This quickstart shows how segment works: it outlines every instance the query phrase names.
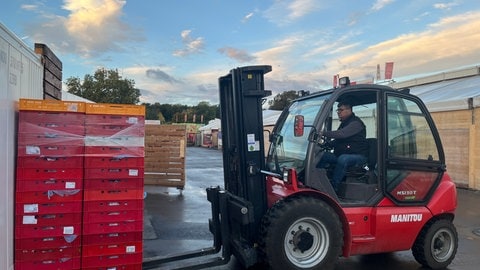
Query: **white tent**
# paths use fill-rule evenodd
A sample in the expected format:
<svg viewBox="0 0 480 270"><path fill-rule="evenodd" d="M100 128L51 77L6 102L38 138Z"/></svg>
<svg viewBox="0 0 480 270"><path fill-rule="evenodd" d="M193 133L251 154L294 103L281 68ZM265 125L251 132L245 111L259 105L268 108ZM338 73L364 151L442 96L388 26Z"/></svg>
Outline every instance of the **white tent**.
<svg viewBox="0 0 480 270"><path fill-rule="evenodd" d="M282 112L283 111L273 110L263 110L263 126L274 126L278 118Z"/></svg>

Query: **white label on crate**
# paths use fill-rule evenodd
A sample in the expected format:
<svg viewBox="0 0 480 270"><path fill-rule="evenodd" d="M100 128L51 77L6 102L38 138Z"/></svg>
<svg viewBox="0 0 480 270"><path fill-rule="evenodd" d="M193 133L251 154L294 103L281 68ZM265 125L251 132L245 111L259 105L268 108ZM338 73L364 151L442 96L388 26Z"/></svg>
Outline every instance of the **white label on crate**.
<svg viewBox="0 0 480 270"><path fill-rule="evenodd" d="M68 182L68 180L65 184L65 188L68 189L75 189L76 183L74 182Z"/></svg>
<svg viewBox="0 0 480 270"><path fill-rule="evenodd" d="M129 169L129 176L138 176L138 169Z"/></svg>
<svg viewBox="0 0 480 270"><path fill-rule="evenodd" d="M67 226L63 228L63 234L70 235L74 234L74 227L72 226Z"/></svg>
<svg viewBox="0 0 480 270"><path fill-rule="evenodd" d="M127 121L128 124L137 124L138 122L138 118L136 117L129 117Z"/></svg>
<svg viewBox="0 0 480 270"><path fill-rule="evenodd" d="M135 253L135 246L126 246L126 253Z"/></svg>
<svg viewBox="0 0 480 270"><path fill-rule="evenodd" d="M67 111L71 111L76 112L78 111L78 105L74 103L70 104L68 104L67 107Z"/></svg>
<svg viewBox="0 0 480 270"><path fill-rule="evenodd" d="M24 213L38 213L39 209L38 208L38 204L25 204L24 207Z"/></svg>
<svg viewBox="0 0 480 270"><path fill-rule="evenodd" d="M36 220L35 216L31 215L26 215L28 216L23 216L23 224L37 224L37 218Z"/></svg>
<svg viewBox="0 0 480 270"><path fill-rule="evenodd" d="M31 145L27 145L26 148L26 154L29 155L40 155L40 147Z"/></svg>

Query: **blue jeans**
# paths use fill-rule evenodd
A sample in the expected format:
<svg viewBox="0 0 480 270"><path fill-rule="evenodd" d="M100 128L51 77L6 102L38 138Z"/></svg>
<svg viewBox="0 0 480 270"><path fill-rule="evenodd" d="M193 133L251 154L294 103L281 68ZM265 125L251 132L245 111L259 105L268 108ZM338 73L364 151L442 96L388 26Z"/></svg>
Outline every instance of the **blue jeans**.
<svg viewBox="0 0 480 270"><path fill-rule="evenodd" d="M349 167L363 165L367 160L365 156L358 154L343 154L337 157L333 153L325 152L317 166L319 168L326 168L330 166L335 166L332 177L331 181L334 188L337 192L339 184L345 176L346 172Z"/></svg>

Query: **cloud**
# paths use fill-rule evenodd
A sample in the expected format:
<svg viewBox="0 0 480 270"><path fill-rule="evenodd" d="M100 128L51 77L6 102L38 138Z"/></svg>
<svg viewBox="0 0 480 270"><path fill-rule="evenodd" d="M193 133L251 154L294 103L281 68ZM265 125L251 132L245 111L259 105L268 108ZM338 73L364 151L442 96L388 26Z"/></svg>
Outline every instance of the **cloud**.
<svg viewBox="0 0 480 270"><path fill-rule="evenodd" d="M436 3L432 6L436 9L446 10L450 10L453 7L458 5L459 4L455 2L452 2L448 3Z"/></svg>
<svg viewBox="0 0 480 270"><path fill-rule="evenodd" d="M158 102L162 104L179 104L196 105L201 101L206 101L212 104L218 104L218 86L216 83L219 76L224 75L228 70L223 67L214 70L197 72L193 71L189 74L185 74L182 78L175 78L171 75L174 71L173 67L163 66L143 66L141 67L130 67L122 70L125 78L133 79L136 84L136 88L140 89L141 93L140 101L146 103L153 103Z"/></svg>
<svg viewBox="0 0 480 270"><path fill-rule="evenodd" d="M185 30L181 32L182 43L185 45L185 48L176 50L173 53L174 56L178 56L181 57L186 56L192 54L198 53L202 51L204 47L204 40L202 37L192 38L191 35L192 30Z"/></svg>
<svg viewBox="0 0 480 270"><path fill-rule="evenodd" d="M29 11L34 11L38 9L39 7L38 5L32 4L22 4L21 7L21 9Z"/></svg>
<svg viewBox="0 0 480 270"><path fill-rule="evenodd" d="M265 82L266 87L277 92L295 89L302 89L316 91L331 87L332 75L350 76L353 81L371 80L376 74L376 67L378 63L383 70L385 62L393 61L395 65L393 75L396 80L426 73L439 72L468 65L478 65L480 57L480 20L480 12L470 12L454 16L446 17L428 26L423 30L400 35L388 40L381 41L370 45L358 42L357 32L353 31L332 42L327 32L310 32L308 36L297 33L276 42L269 41L273 44L270 48L254 53L258 63L272 64L273 71L267 75Z"/></svg>
<svg viewBox="0 0 480 270"><path fill-rule="evenodd" d="M309 14L314 12L320 8L318 1L314 0L296 0L292 1L284 0L275 0L272 6L271 6L264 12L264 16L269 20L274 23L279 25L283 25L288 24L301 18Z"/></svg>
<svg viewBox="0 0 480 270"><path fill-rule="evenodd" d="M230 58L234 59L241 63L249 62L255 60L255 57L249 54L245 51L243 50L237 49L230 47L224 47L217 50L222 54L226 55Z"/></svg>
<svg viewBox="0 0 480 270"><path fill-rule="evenodd" d="M326 78L338 73L359 80L376 73L375 67L378 63L382 68L385 62L395 61L394 78L398 78L427 73L438 72L467 65L464 63L478 64L480 57L479 45L480 41L480 23L478 19L480 12L471 12L445 18L431 25L426 29L419 32L400 35L392 39L377 43L353 53L349 53L328 59L325 63L325 69L317 71L314 76Z"/></svg>
<svg viewBox="0 0 480 270"><path fill-rule="evenodd" d="M248 21L253 17L254 13L252 12L249 13L245 16L244 17L242 20L242 23L246 23Z"/></svg>
<svg viewBox="0 0 480 270"><path fill-rule="evenodd" d="M389 4L393 3L395 1L393 0L376 0L376 1L371 8L372 11L378 11L382 9Z"/></svg>
<svg viewBox="0 0 480 270"><path fill-rule="evenodd" d="M131 27L122 21L122 10L127 1L113 0L64 0L62 8L68 13L67 17L53 14L41 13L42 17L40 23L41 27L32 24L29 35L37 42L47 43L56 51L60 53L72 53L77 54L85 58L91 58L110 51L122 51L125 43L143 40L138 31L134 31ZM33 7L25 6L22 8L32 10Z"/></svg>
<svg viewBox="0 0 480 270"><path fill-rule="evenodd" d="M166 82L173 84L174 83L180 83L180 81L169 75L165 72L159 69L148 69L144 72L146 73L146 77L156 80Z"/></svg>

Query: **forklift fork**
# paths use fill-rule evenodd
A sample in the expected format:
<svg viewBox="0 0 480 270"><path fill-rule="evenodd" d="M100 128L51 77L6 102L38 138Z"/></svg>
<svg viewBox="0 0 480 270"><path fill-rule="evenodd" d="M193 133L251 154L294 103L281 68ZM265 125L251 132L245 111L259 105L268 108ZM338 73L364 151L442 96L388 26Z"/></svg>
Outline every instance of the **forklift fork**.
<svg viewBox="0 0 480 270"><path fill-rule="evenodd" d="M177 262L175 265L168 265L168 269L204 269L210 267L222 265L226 264L230 261L231 255L229 244L229 228L227 222L221 222L228 220L227 201L227 196L226 192L218 187L207 188L207 198L211 203L212 213L212 217L209 221L209 228L213 235L213 245L214 246L193 251L182 253L167 257L158 256L144 259L142 265L142 269L159 269L163 266L167 267L167 264ZM207 259L200 261L188 262L189 259L212 255L217 253L222 250L221 256L210 257Z"/></svg>

